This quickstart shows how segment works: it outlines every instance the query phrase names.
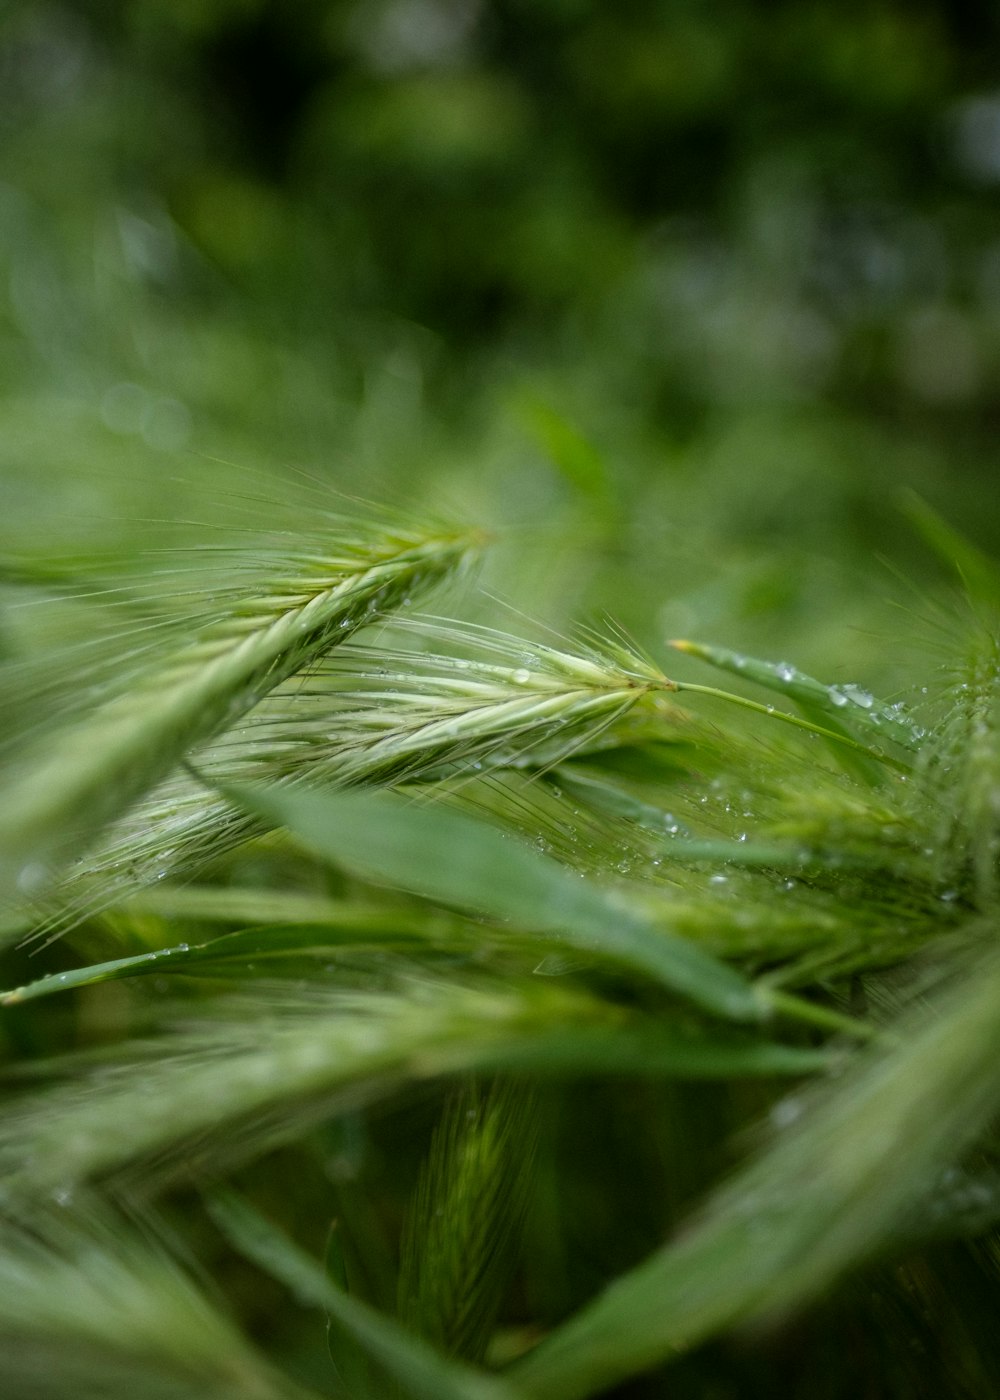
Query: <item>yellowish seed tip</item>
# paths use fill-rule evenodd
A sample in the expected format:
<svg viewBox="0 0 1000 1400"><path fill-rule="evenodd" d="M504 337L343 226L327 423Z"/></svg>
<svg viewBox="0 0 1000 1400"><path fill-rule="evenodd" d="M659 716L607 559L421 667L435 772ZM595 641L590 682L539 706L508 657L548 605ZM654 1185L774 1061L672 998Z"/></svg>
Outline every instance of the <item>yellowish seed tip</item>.
<svg viewBox="0 0 1000 1400"><path fill-rule="evenodd" d="M677 639L668 641L668 645L672 648L688 654L694 654L697 650L697 644L684 639Z"/></svg>

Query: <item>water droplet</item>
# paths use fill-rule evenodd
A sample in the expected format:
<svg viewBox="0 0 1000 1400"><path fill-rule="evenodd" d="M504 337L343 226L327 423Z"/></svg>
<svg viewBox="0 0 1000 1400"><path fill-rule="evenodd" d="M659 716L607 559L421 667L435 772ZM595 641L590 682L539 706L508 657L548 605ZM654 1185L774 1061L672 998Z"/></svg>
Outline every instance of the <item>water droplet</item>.
<svg viewBox="0 0 1000 1400"><path fill-rule="evenodd" d="M831 687L828 691L828 695L832 703L839 707L843 707L847 705L848 701L846 695L836 688Z"/></svg>
<svg viewBox="0 0 1000 1400"><path fill-rule="evenodd" d="M787 683L795 680L795 668L786 662L779 662L776 667L776 673L781 680Z"/></svg>
<svg viewBox="0 0 1000 1400"><path fill-rule="evenodd" d="M533 970L533 975L546 976L563 976L584 965L578 961L556 954L550 954L545 956Z"/></svg>
<svg viewBox="0 0 1000 1400"><path fill-rule="evenodd" d="M800 1117L803 1111L803 1103L797 1098L785 1098L776 1103L771 1110L770 1117L772 1124L778 1128L788 1127Z"/></svg>
<svg viewBox="0 0 1000 1400"><path fill-rule="evenodd" d="M518 668L512 674L512 679L516 684L523 685L528 683L530 679L530 672L524 668Z"/></svg>
<svg viewBox="0 0 1000 1400"><path fill-rule="evenodd" d="M713 874L709 879L709 884L716 885L722 885L728 883L728 876L721 874Z"/></svg>
<svg viewBox="0 0 1000 1400"><path fill-rule="evenodd" d="M45 885L48 873L45 865L40 862L31 862L22 868L17 878L17 886L21 892L29 895L37 892Z"/></svg>
<svg viewBox="0 0 1000 1400"><path fill-rule="evenodd" d="M870 709L875 702L871 693L855 685L848 685L843 687L843 694L852 702L865 709Z"/></svg>

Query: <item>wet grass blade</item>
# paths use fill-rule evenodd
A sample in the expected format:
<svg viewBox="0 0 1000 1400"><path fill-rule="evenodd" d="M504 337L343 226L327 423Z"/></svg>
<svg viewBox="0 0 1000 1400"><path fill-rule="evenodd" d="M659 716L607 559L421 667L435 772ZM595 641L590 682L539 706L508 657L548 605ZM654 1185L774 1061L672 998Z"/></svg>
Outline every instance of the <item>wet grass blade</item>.
<svg viewBox="0 0 1000 1400"><path fill-rule="evenodd" d="M811 677L787 662L772 663L721 647L685 640L675 640L671 644L675 649L698 658L719 669L752 682L795 702L810 716L818 716L826 726L842 737L854 739L858 733L876 744L890 740L911 752L917 750L926 734L906 712L902 705L892 705L878 699L865 689L853 684L827 685Z"/></svg>
<svg viewBox="0 0 1000 1400"><path fill-rule="evenodd" d="M466 921L432 910L388 910L375 905L330 904L332 912L322 921L297 920L291 923L256 926L197 943L182 943L53 974L0 994L0 1006L10 1006L100 983L139 976L173 973L211 975L212 971L229 964L266 963L269 975L275 974L274 962L290 958L327 957L336 948L381 946L391 948L472 946L473 929Z"/></svg>
<svg viewBox="0 0 1000 1400"><path fill-rule="evenodd" d="M739 973L685 941L647 926L597 886L585 881L546 856L480 822L440 807L419 807L384 794L227 787L226 792L236 803L295 834L307 847L368 880L401 889L525 929L546 932L564 944L646 974L709 1012L736 1020L751 1021L761 1018L762 1006L752 987Z"/></svg>

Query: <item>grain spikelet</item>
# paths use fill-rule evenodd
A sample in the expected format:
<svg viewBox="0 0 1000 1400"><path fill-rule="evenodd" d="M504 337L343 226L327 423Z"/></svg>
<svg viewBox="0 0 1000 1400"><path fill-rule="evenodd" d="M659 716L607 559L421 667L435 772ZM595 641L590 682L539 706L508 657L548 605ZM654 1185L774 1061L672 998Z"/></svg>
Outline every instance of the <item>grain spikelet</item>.
<svg viewBox="0 0 1000 1400"><path fill-rule="evenodd" d="M452 570L466 557L473 542L469 536L386 532L308 553L276 554L254 588L237 596L222 613L169 655L146 667L128 686L75 724L51 736L25 763L8 789L0 815L0 900L44 888L54 867L88 845L102 826L126 809L194 747L235 722L278 685L370 620L377 610L392 608Z"/></svg>

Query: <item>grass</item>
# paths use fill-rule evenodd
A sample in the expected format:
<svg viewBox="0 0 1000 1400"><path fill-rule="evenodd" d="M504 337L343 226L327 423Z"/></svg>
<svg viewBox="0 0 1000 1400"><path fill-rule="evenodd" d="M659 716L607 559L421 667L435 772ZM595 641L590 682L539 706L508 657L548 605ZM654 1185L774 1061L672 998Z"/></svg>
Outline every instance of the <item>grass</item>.
<svg viewBox="0 0 1000 1400"><path fill-rule="evenodd" d="M395 606L462 560L472 542L465 538L373 533L370 537L341 538L324 551L284 553L222 606L221 613L182 644L153 659L132 677L130 686L94 708L85 720L45 737L42 753L24 757L24 774L8 786L0 833L4 862L0 872L0 899L40 890L50 878L50 866L77 854L107 822L126 809L198 743L238 721L279 684L354 632L380 608Z"/></svg>
<svg viewBox="0 0 1000 1400"><path fill-rule="evenodd" d="M323 544L271 540L267 553L221 551L209 586L181 572L153 612L126 588L129 623L92 645L47 649L10 667L8 762L0 841L7 904L0 1030L8 1059L0 1145L0 1327L20 1396L98 1395L555 1397L796 1393L912 1395L914 1339L939 1338L924 1380L948 1388L947 1327L906 1300L975 1272L981 1305L966 1318L962 1394L990 1395L990 1312L998 1300L994 1118L998 1110L1000 714L996 571L976 553L972 605L942 614L938 686L913 685L914 704L699 641L677 641L663 667L614 633L540 642L484 624L415 616L410 599L460 573L480 534L331 522ZM879 1360L824 1362L837 1306L859 1336L881 1331ZM75 569L54 587L55 612L108 608L107 584ZM41 698L59 676L78 678L74 699L26 723L33 676ZM921 506L912 509L927 537L969 572L960 541ZM22 587L54 590L41 568ZM788 1338L815 1342L791 1362Z"/></svg>

